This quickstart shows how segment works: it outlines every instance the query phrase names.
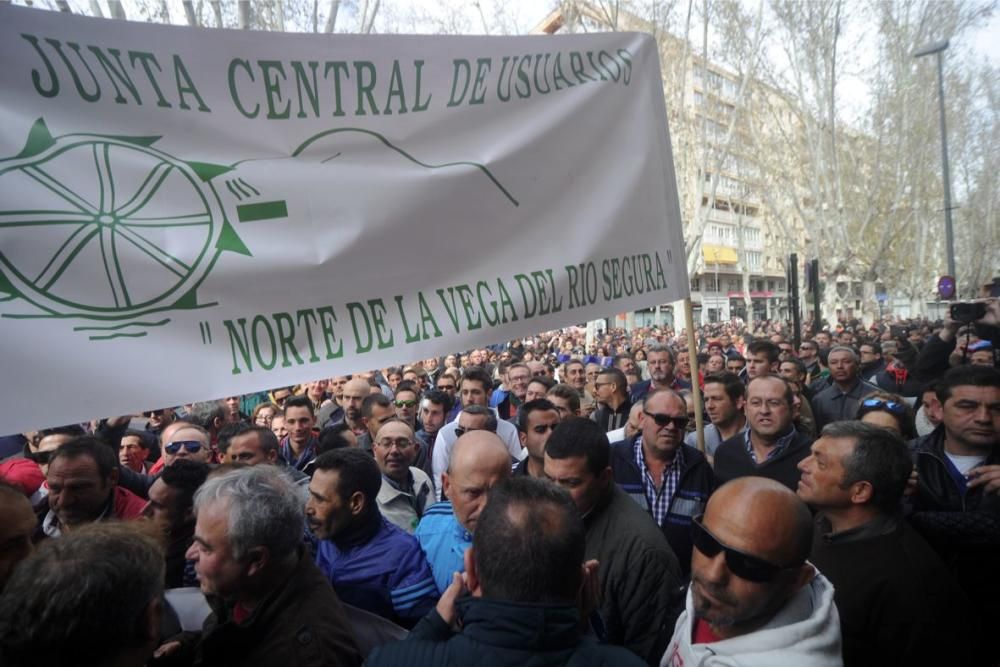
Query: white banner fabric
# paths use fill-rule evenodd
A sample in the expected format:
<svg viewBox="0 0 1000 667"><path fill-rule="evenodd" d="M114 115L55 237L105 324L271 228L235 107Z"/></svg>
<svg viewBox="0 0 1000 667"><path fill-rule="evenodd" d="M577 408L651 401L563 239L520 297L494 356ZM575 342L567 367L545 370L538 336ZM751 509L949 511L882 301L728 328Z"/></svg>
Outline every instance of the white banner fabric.
<svg viewBox="0 0 1000 667"><path fill-rule="evenodd" d="M4 386L0 410L0 434L244 393L444 354L683 298L688 295L681 225L656 44L648 35L626 33L496 38L482 37L316 35L199 29L94 19L0 5L0 339Z"/></svg>

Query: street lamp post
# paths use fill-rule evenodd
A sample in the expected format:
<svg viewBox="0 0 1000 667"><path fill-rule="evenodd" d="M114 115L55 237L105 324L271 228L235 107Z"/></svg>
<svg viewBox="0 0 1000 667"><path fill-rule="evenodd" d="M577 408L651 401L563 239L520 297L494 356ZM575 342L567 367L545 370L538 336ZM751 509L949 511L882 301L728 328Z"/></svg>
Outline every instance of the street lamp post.
<svg viewBox="0 0 1000 667"><path fill-rule="evenodd" d="M949 40L943 40L926 45L913 53L914 58L935 54L937 58L941 141L942 145L942 152L944 204L948 275L956 277L954 245L951 208L951 191L947 144L944 97L942 53L949 47Z"/></svg>

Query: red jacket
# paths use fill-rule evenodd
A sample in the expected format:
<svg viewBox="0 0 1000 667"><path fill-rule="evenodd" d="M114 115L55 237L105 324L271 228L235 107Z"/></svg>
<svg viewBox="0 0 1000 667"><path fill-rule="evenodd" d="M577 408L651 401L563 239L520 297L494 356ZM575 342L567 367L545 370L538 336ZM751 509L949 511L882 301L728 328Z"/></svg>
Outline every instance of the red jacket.
<svg viewBox="0 0 1000 667"><path fill-rule="evenodd" d="M120 486L115 486L115 493L113 511L115 517L122 520L128 520L141 517L147 502L137 495Z"/></svg>

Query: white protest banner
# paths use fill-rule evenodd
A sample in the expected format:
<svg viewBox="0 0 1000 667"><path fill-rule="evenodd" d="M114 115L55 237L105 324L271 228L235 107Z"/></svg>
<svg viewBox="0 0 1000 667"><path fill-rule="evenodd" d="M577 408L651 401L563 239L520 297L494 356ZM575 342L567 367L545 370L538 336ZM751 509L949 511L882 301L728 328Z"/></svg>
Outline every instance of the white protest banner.
<svg viewBox="0 0 1000 667"><path fill-rule="evenodd" d="M0 336L4 385L0 434L254 391L462 350L686 297L688 293L680 218L656 46L651 37L634 33L515 37L324 36L196 29L92 19L0 5Z"/></svg>

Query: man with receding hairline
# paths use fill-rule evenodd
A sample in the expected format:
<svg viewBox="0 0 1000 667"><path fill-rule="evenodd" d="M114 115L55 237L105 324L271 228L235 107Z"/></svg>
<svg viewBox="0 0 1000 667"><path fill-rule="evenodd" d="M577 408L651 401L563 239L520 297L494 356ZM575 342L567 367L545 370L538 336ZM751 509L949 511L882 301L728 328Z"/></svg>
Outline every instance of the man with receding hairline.
<svg viewBox="0 0 1000 667"><path fill-rule="evenodd" d="M751 379L746 388L745 411L749 428L721 443L715 452L714 469L717 482L721 484L736 478L750 475L766 477L779 481L791 490L796 489L800 475L797 464L808 455L812 438L796 430L793 421L794 396L790 387L784 379L772 374Z"/></svg>
<svg viewBox="0 0 1000 667"><path fill-rule="evenodd" d="M434 500L433 486L428 475L414 464L419 446L413 430L409 424L393 417L380 426L373 443L374 457L382 475L382 483L376 499L383 517L406 532L412 534L424 513L428 504Z"/></svg>
<svg viewBox="0 0 1000 667"><path fill-rule="evenodd" d="M453 573L464 571L464 551L471 545L476 523L485 504L489 489L499 481L511 475L511 459L506 445L496 434L485 430L472 430L459 437L453 447L447 470L442 473L442 489L447 500L428 506L414 534L420 543L430 565L439 590L442 594L452 582Z"/></svg>
<svg viewBox="0 0 1000 667"><path fill-rule="evenodd" d="M819 667L838 667L842 665L840 627L831 584L807 562L814 530L809 509L790 489L773 480L754 476L737 479L719 488L709 500L704 516L695 519L691 579L684 610L675 626L673 637L660 663L661 667L710 664L769 667L779 665Z"/></svg>

